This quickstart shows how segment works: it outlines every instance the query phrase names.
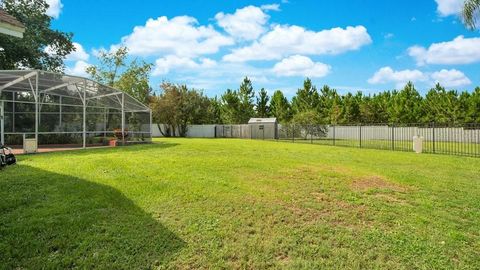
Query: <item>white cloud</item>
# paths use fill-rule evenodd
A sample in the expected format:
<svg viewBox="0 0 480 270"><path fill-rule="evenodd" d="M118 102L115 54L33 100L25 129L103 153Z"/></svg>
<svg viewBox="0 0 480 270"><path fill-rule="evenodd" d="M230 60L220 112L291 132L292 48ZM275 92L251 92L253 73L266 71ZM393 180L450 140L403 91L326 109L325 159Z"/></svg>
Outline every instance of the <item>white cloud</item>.
<svg viewBox="0 0 480 270"><path fill-rule="evenodd" d="M89 75L86 72L87 67L91 66L91 65L84 61L80 60L76 62L75 62L74 66L68 67L66 69L66 74L79 76L86 77Z"/></svg>
<svg viewBox="0 0 480 270"><path fill-rule="evenodd" d="M238 39L249 40L253 40L257 38L266 31L265 25L269 17L261 8L253 6L248 6L237 10L232 14L226 14L222 12L216 14L215 19L217 20L217 24L221 27L228 33L232 36Z"/></svg>
<svg viewBox="0 0 480 270"><path fill-rule="evenodd" d="M268 10L276 11L280 11L280 5L278 4L264 4L266 5L262 5L260 8L263 10L270 11Z"/></svg>
<svg viewBox="0 0 480 270"><path fill-rule="evenodd" d="M318 62L314 62L309 58L305 56L298 55L294 55L284 59L280 62L276 63L272 70L277 76L293 76L316 77L324 77L330 72L331 68L330 66L323 63Z"/></svg>
<svg viewBox="0 0 480 270"><path fill-rule="evenodd" d="M408 81L417 82L426 82L432 85L439 83L443 86L448 87L456 87L461 86L468 85L472 83L470 79L462 72L455 69L449 69L451 70L444 69L431 73L425 73L419 70L410 70L408 69L399 71L395 71L390 67L387 66L380 69L367 81L372 84L396 83L396 87L399 88L403 87Z"/></svg>
<svg viewBox="0 0 480 270"><path fill-rule="evenodd" d="M444 69L440 70L431 74L431 78L433 79L434 83L439 83L443 86L448 87L456 87L468 85L472 83L470 79L462 72L455 69L448 70Z"/></svg>
<svg viewBox="0 0 480 270"><path fill-rule="evenodd" d="M63 7L63 5L61 2L61 0L46 0L46 1L49 6L49 7L46 12L47 15L52 17L56 19L58 18L60 14Z"/></svg>
<svg viewBox="0 0 480 270"><path fill-rule="evenodd" d="M418 81L425 81L429 77L422 72L418 70L410 70L408 69L399 71L395 71L390 67L387 66L380 69L369 79L368 78L368 83L373 84L380 84L393 82L396 83L396 87L399 88L409 81L415 82Z"/></svg>
<svg viewBox="0 0 480 270"><path fill-rule="evenodd" d="M392 33L388 33L384 35L385 40L386 39L390 39L394 37L394 34Z"/></svg>
<svg viewBox="0 0 480 270"><path fill-rule="evenodd" d="M334 28L317 32L307 30L299 26L287 26L277 25L269 32L261 37L258 41L254 41L252 45L241 48L234 49L231 54L225 55L223 60L233 62L239 62L253 60L269 60L280 59L283 57L296 54L311 55L337 54L352 50L356 50L363 46L371 43L372 41L365 27L361 26L342 28Z"/></svg>
<svg viewBox="0 0 480 270"><path fill-rule="evenodd" d="M428 48L417 46L410 47L408 50L408 54L415 59L418 65L433 64L467 64L480 61L480 38L465 38L462 36L457 36L454 40L445 42L431 44Z"/></svg>
<svg viewBox="0 0 480 270"><path fill-rule="evenodd" d="M254 83L269 84L276 83L280 80L270 81L271 69L254 67L245 63L235 63L219 62L214 65L206 65L204 60L204 65L197 68L194 63L193 68L179 68L174 72L169 72L169 80L179 83L184 83L195 88L212 90L220 95L223 90L218 89L225 89L229 87L238 87L238 84L242 81L245 76L249 77ZM200 62L196 64L202 64Z"/></svg>
<svg viewBox="0 0 480 270"><path fill-rule="evenodd" d="M76 42L73 42L74 48L75 46L75 51L66 56L66 60L69 61L80 61L78 60L86 61L89 59L89 55L84 49L82 45Z"/></svg>
<svg viewBox="0 0 480 270"><path fill-rule="evenodd" d="M435 0L437 4L437 11L441 17L442 16L459 15L461 12L464 0Z"/></svg>
<svg viewBox="0 0 480 270"><path fill-rule="evenodd" d="M157 59L155 63L155 67L153 73L154 77L155 76L167 74L172 70L190 71L194 69L203 68L210 68L216 65L216 63L214 60L207 58L203 58L198 62L197 62L190 58L186 57L181 57L174 55L169 55L162 58Z"/></svg>
<svg viewBox="0 0 480 270"><path fill-rule="evenodd" d="M233 39L225 36L216 31L211 25L205 26L198 26L198 22L195 18L187 16L181 16L175 17L169 20L167 17L163 16L156 19L149 19L144 26L136 26L131 34L122 38L122 45L128 46L130 54L143 56L154 55L165 55L174 54L183 57L192 57L205 54L212 54L218 52L220 47L234 44Z"/></svg>

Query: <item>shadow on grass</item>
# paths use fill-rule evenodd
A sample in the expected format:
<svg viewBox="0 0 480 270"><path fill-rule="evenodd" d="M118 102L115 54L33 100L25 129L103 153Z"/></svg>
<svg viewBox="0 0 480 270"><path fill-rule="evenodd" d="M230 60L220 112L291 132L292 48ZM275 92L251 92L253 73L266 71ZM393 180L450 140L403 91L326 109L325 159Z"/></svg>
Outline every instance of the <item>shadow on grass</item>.
<svg viewBox="0 0 480 270"><path fill-rule="evenodd" d="M0 268L8 269L23 268L55 269L74 268L89 269L93 268L108 269L140 269L150 268L167 263L175 253L185 246L185 242L157 221L114 188L104 185L94 183L70 176L50 172L27 166L18 165L3 172L0 182Z"/></svg>

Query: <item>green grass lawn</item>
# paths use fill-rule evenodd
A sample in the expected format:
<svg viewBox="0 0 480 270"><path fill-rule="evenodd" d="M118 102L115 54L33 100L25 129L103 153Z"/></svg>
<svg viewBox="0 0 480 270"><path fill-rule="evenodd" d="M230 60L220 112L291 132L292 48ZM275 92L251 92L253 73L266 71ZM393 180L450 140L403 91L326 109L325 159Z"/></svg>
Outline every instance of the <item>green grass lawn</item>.
<svg viewBox="0 0 480 270"><path fill-rule="evenodd" d="M425 269L480 269L480 159L460 157L289 143L233 139L161 139L150 145L21 156L18 164L0 172L0 269L32 269L93 268L110 269L181 268L284 268Z"/></svg>

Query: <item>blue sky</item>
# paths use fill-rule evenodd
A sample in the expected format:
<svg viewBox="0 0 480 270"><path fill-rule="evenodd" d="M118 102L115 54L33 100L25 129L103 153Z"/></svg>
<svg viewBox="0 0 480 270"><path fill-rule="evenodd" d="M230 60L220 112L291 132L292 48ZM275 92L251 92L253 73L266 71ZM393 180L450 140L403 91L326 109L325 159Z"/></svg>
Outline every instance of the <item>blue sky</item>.
<svg viewBox="0 0 480 270"><path fill-rule="evenodd" d="M318 87L327 84L336 88L341 92L362 90L366 94L399 87L409 80L423 93L437 81L451 88L470 91L480 84L480 32L466 30L458 16L462 0L382 1L343 0L335 1L303 1L297 0L281 1L154 1L142 0L135 4L131 1L49 0L52 6L50 13L54 18L53 23L54 28L73 33L78 51L67 58L67 72L82 75L85 66L96 63L95 55L98 50L109 50L123 44L128 46L133 56L155 64L151 79L154 89L163 80L179 83L202 89L210 96L218 95L228 88L236 89L244 76L252 77L255 89L263 87L270 91L281 89L291 98L306 76L310 77Z"/></svg>

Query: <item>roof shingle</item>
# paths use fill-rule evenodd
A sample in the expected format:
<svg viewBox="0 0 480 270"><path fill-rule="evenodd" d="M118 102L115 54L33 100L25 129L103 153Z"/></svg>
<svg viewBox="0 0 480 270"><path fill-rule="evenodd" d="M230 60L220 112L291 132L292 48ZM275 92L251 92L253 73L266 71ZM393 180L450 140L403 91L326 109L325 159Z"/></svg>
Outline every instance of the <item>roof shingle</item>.
<svg viewBox="0 0 480 270"><path fill-rule="evenodd" d="M9 24L16 27L25 28L23 24L14 17L6 12L2 9L0 9L0 22L3 23Z"/></svg>

